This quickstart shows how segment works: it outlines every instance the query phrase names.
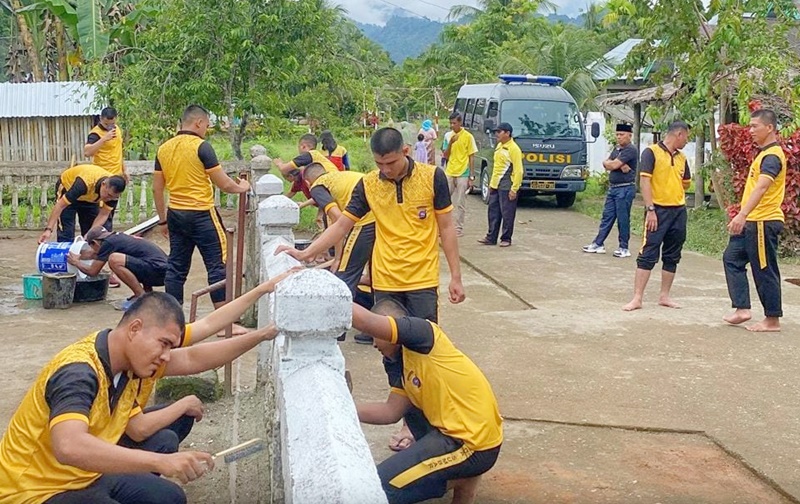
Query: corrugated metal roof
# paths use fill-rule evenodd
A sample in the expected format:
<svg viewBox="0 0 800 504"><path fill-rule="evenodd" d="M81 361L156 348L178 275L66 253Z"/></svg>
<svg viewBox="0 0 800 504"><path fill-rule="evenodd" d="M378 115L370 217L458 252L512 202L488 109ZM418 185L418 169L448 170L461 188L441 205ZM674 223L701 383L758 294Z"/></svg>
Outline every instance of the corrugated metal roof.
<svg viewBox="0 0 800 504"><path fill-rule="evenodd" d="M617 77L616 68L621 65L632 49L641 43L644 39L631 38L623 42L606 53L599 61L589 65L588 69L592 72L594 80L605 80Z"/></svg>
<svg viewBox="0 0 800 504"><path fill-rule="evenodd" d="M95 87L85 82L43 82L39 83L0 83L0 118L23 117L51 117L82 116L99 114L101 108L93 104L96 92Z"/></svg>

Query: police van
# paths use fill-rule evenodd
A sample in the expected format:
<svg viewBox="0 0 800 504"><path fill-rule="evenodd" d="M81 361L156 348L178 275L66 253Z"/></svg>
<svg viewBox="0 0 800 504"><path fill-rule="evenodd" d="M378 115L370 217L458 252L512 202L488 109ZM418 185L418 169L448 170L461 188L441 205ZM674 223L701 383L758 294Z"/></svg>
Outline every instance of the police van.
<svg viewBox="0 0 800 504"><path fill-rule="evenodd" d="M513 126L513 137L523 153L524 178L520 191L521 195L554 195L558 207L566 208L573 205L577 192L585 191L588 174L586 138L582 116L572 96L560 85L563 79L553 76L535 76L530 75L499 75L500 82L491 84L470 84L460 87L454 109L462 114L464 128L473 134L479 151L476 155L476 169L479 173L480 191L484 202L488 202L489 183L493 164L493 154L496 143L494 129L500 122L507 122ZM591 125L591 136L596 140L600 133L598 122Z"/></svg>

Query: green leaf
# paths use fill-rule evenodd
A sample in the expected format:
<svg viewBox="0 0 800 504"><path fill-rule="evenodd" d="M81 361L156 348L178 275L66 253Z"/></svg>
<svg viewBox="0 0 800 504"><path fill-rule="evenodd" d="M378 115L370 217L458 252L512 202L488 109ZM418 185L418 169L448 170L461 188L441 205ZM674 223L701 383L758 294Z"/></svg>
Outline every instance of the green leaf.
<svg viewBox="0 0 800 504"><path fill-rule="evenodd" d="M105 30L102 22L101 7L98 0L78 0L76 12L78 17L77 30L79 40L79 44L87 60L100 60L105 56L109 43L109 33Z"/></svg>

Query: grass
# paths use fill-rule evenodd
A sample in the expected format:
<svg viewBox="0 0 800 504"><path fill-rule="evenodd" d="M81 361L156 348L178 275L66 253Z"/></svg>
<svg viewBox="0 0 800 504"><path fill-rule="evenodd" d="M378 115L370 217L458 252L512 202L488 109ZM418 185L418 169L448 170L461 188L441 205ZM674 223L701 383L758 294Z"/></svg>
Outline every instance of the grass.
<svg viewBox="0 0 800 504"><path fill-rule="evenodd" d="M727 218L723 210L714 208L690 208L688 211L687 238L684 249L710 256L720 258L728 243ZM587 188L585 192L579 193L574 208L579 212L598 220L601 218L604 203L605 195L598 177L591 177L587 182ZM641 237L644 223L643 212L643 207L635 202L632 212L631 227L632 233Z"/></svg>

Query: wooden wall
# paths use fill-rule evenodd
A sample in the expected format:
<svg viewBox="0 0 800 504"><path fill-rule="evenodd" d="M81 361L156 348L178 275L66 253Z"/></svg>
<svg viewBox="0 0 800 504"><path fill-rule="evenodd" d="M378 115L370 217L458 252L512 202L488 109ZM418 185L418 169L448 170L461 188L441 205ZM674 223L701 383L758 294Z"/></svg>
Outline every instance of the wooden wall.
<svg viewBox="0 0 800 504"><path fill-rule="evenodd" d="M70 161L74 155L77 163L84 161L83 148L89 132L93 125L91 116L76 116L72 117L0 118L0 161Z"/></svg>

